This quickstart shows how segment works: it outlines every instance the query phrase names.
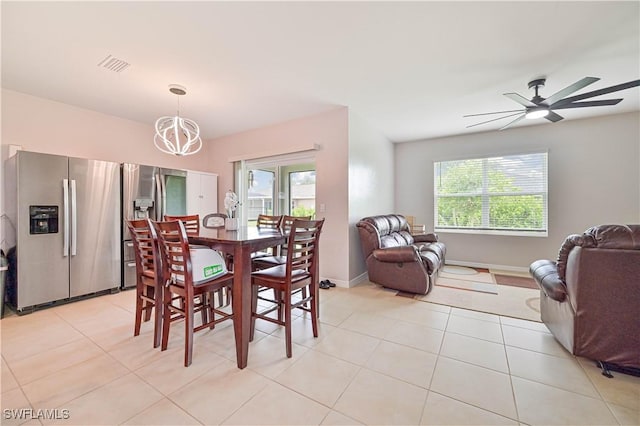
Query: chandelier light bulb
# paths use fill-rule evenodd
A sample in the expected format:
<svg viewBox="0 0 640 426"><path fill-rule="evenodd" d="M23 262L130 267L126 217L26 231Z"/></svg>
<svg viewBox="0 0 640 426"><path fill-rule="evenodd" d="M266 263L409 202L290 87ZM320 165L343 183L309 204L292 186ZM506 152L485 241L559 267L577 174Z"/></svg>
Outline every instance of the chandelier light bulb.
<svg viewBox="0 0 640 426"><path fill-rule="evenodd" d="M202 143L199 126L192 120L180 117L178 109L177 115L173 117L165 116L158 119L155 124L155 130L154 143L157 149L165 153L179 156L183 156L195 154L202 148ZM180 96L186 94L186 88L176 85L170 85L169 90L173 93Z"/></svg>

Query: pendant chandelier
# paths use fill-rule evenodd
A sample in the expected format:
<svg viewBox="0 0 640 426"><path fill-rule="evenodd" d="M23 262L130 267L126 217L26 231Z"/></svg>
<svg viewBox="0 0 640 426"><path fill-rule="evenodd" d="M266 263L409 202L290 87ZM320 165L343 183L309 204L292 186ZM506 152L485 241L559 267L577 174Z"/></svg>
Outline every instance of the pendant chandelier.
<svg viewBox="0 0 640 426"><path fill-rule="evenodd" d="M176 116L172 117L167 116L161 117L155 122L155 131L154 144L160 151L178 156L192 155L200 151L202 147L202 143L199 126L192 120L180 117L179 112L179 96L178 98L178 108ZM181 96L186 94L186 87L173 84L169 86L169 91L174 94Z"/></svg>

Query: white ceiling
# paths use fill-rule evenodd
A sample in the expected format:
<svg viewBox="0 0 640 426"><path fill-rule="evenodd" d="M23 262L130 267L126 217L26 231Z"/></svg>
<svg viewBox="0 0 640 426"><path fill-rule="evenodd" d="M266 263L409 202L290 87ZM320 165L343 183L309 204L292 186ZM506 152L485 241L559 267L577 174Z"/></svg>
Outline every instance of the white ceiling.
<svg viewBox="0 0 640 426"><path fill-rule="evenodd" d="M640 78L640 2L170 2L2 2L2 87L154 125L158 116L175 114L178 98L167 91L170 83L186 85L189 93L181 98L181 115L199 122L204 139L214 138L314 114L344 105L395 142L498 129L509 119L466 130L466 126L482 120L461 117L466 114L518 109L519 105L501 94L515 91L530 99L534 94L526 87L529 80L546 75L548 84L540 93L546 97L586 76L602 78L578 94ZM624 97L619 105L558 111L567 119L640 110L639 87L595 99ZM132 64L119 74L96 65L109 54ZM524 124L553 124L541 119L520 121Z"/></svg>

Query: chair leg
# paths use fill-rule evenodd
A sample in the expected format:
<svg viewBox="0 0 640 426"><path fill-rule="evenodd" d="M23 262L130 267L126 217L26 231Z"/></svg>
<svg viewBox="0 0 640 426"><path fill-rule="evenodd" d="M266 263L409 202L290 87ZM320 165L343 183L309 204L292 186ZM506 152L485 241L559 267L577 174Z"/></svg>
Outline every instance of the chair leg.
<svg viewBox="0 0 640 426"><path fill-rule="evenodd" d="M136 292L136 308L134 330L134 336L138 336L140 333L141 324L142 316L143 305L143 301L141 297L141 289L137 287Z"/></svg>
<svg viewBox="0 0 640 426"><path fill-rule="evenodd" d="M284 295L284 314L285 330L286 350L286 354L288 358L292 358L292 329L291 331L292 323L292 319L291 296L291 291L287 292L280 292L281 295Z"/></svg>
<svg viewBox="0 0 640 426"><path fill-rule="evenodd" d="M311 314L312 328L314 337L318 337L318 316L319 318L318 309L317 299L316 297L317 293L312 284L309 289L309 293L314 295L308 304L310 304Z"/></svg>
<svg viewBox="0 0 640 426"><path fill-rule="evenodd" d="M162 326L162 322L164 306L162 302L162 290L156 288L154 291L154 301L155 299L154 308L154 342L153 347L156 348L161 345Z"/></svg>
<svg viewBox="0 0 640 426"><path fill-rule="evenodd" d="M185 353L184 364L187 368L192 362L193 339L194 321L194 303L191 301L185 301L186 306L185 307ZM203 311L207 311L204 308ZM204 294L201 296L204 297Z"/></svg>
<svg viewBox="0 0 640 426"><path fill-rule="evenodd" d="M217 292L210 292L208 296L208 299L210 303L208 305L209 315L211 324L209 327L212 331L215 327L215 310L214 312L215 306L215 293ZM217 290L220 291L222 290Z"/></svg>
<svg viewBox="0 0 640 426"><path fill-rule="evenodd" d="M284 317L283 312L283 308L284 292L279 291L275 289L274 290L274 299L276 302L278 306L277 305L278 319L279 321L283 321Z"/></svg>
<svg viewBox="0 0 640 426"><path fill-rule="evenodd" d="M209 303L208 299L209 297L208 293L204 293L200 295L201 311L200 310L201 316L202 324L206 324L208 321L208 307Z"/></svg>
<svg viewBox="0 0 640 426"><path fill-rule="evenodd" d="M257 313L258 297L258 292L259 286L255 285L251 285L251 298L252 296L251 305L251 315L250 332L249 341L253 341L254 337L256 317L253 315Z"/></svg>
<svg viewBox="0 0 640 426"><path fill-rule="evenodd" d="M169 308L169 304L171 303L171 293L168 287L165 287L163 293L163 310L162 333L162 339L161 350L163 351L167 349L170 328L171 316L171 312Z"/></svg>
<svg viewBox="0 0 640 426"><path fill-rule="evenodd" d="M220 307L224 306L224 288L226 287L223 287L216 291L216 292L218 296L218 303Z"/></svg>
<svg viewBox="0 0 640 426"><path fill-rule="evenodd" d="M232 290L231 286L227 286L225 290L226 294L226 299L225 306L227 306L231 305L232 301Z"/></svg>
<svg viewBox="0 0 640 426"><path fill-rule="evenodd" d="M144 321L146 322L150 320L151 316L151 311L153 307L153 306L148 300L144 300ZM145 285L145 289L143 291L148 298L154 298L153 293L154 289L150 287L146 286Z"/></svg>

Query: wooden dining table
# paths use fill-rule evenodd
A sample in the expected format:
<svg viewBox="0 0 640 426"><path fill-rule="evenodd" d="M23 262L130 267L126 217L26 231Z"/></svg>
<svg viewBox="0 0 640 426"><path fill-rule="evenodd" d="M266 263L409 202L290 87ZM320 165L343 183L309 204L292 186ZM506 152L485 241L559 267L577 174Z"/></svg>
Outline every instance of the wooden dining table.
<svg viewBox="0 0 640 426"><path fill-rule="evenodd" d="M242 369L247 366L251 318L251 274L252 270L251 253L281 244L286 241L286 236L278 230L260 230L256 227L241 226L236 230L226 230L222 228L200 228L198 235L189 235L189 244L205 245L225 253L233 255L233 271L232 306L238 368Z"/></svg>

